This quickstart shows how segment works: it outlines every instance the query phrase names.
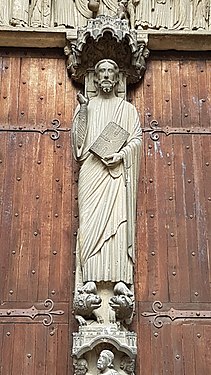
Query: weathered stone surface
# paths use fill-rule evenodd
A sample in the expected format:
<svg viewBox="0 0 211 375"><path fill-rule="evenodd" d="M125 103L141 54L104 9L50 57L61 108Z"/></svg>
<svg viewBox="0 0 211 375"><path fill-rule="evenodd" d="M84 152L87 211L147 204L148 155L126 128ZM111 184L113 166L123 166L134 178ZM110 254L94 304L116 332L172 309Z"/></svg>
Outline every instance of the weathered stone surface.
<svg viewBox="0 0 211 375"><path fill-rule="evenodd" d="M96 97L92 98L89 103L81 94L77 97L80 104L75 113L73 125L73 143L74 155L81 165L79 177L79 227L77 245L77 259L81 261L77 265L77 281L79 285L90 280L97 282L104 281L114 282L123 281L127 284L133 284L134 241L136 194L138 175L139 155L141 143L141 131L137 112L134 106L115 95L115 89L118 84L118 65L110 60L102 60L96 65L94 78L98 92ZM93 143L102 132L107 124L113 120L131 135L121 150L108 155L102 159L92 154L89 150ZM86 116L84 106L88 108ZM82 133L83 137L81 142Z"/></svg>
<svg viewBox="0 0 211 375"><path fill-rule="evenodd" d="M44 28L56 26L54 27L74 28L86 26L89 19L104 15L128 20L131 29L138 28L146 30L187 30L192 31L202 30L209 31L211 26L210 1L206 0L131 0L59 0L52 2L49 0L7 0L9 1L0 0L0 24L25 27L27 26Z"/></svg>
<svg viewBox="0 0 211 375"><path fill-rule="evenodd" d="M115 61L116 61L120 69L124 71L125 76L127 76L127 83L133 83L138 81L143 75L146 69L146 64L145 60L149 55L149 51L146 46L145 39L137 38L137 34L135 30L131 31L129 27L128 20L124 19L115 18L108 16L99 16L99 17L89 20L86 27L79 29L77 35L77 39L75 40L70 36L70 43L67 47L69 50L69 59L68 64L71 74L73 73L73 78L80 82L84 82L84 78L87 73L87 70L94 69L96 62L106 57ZM104 47L106 44L106 51Z"/></svg>
<svg viewBox="0 0 211 375"><path fill-rule="evenodd" d="M88 326L84 327L84 326L79 327L79 332L73 334L73 355L79 358L88 352L91 351L102 344L106 345L109 347L114 347L118 351L121 356L124 354L128 355L131 358L135 358L137 349L136 346L136 335L134 332L120 331L117 325L100 325L97 327Z"/></svg>
<svg viewBox="0 0 211 375"><path fill-rule="evenodd" d="M44 27L46 28L51 26L51 0L32 0L29 14L29 23L28 21L29 26L36 27Z"/></svg>
<svg viewBox="0 0 211 375"><path fill-rule="evenodd" d="M109 59L104 59L97 62L92 80L97 94L89 99L79 92L77 98L79 103L74 116L72 131L72 138L74 155L80 166L78 189L79 221L76 252L76 291L74 301L74 311L80 325L78 333L74 333L73 353L74 357L80 358L85 355L88 365L88 371L92 374L119 374L120 355L127 354L130 358L134 358L136 350L136 335L128 330L128 326L132 321L134 309L133 280L133 266L135 259L135 232L136 198L141 144L142 140L139 120L136 108L118 95L119 69L117 63ZM104 345L98 359L96 357L103 343ZM114 358L118 360L113 365Z"/></svg>

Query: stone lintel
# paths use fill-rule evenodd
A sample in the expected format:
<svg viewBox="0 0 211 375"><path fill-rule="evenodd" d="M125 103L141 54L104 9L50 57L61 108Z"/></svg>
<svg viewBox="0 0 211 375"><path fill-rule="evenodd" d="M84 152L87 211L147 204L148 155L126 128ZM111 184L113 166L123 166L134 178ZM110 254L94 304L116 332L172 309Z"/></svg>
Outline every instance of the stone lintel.
<svg viewBox="0 0 211 375"><path fill-rule="evenodd" d="M28 28L6 27L0 27L0 47L18 47L49 48L63 48L66 43L66 29L58 29L58 30L54 28L50 29L40 29L42 28L36 29Z"/></svg>
<svg viewBox="0 0 211 375"><path fill-rule="evenodd" d="M76 29L71 29L51 28L45 29L38 28L0 27L0 47L24 47L47 48L63 48L66 44L66 39L73 41L76 39L77 35ZM165 50L202 51L211 50L211 32L197 31L178 31L160 30L156 31L154 30L138 30L137 33L138 41L142 40L148 41L147 46L150 50Z"/></svg>
<svg viewBox="0 0 211 375"><path fill-rule="evenodd" d="M188 32L182 31L168 31L148 31L148 42L147 47L151 50L166 50L189 51L206 51L211 50L211 32L206 32L200 31L194 32L186 31ZM137 34L143 35L143 31L141 29Z"/></svg>

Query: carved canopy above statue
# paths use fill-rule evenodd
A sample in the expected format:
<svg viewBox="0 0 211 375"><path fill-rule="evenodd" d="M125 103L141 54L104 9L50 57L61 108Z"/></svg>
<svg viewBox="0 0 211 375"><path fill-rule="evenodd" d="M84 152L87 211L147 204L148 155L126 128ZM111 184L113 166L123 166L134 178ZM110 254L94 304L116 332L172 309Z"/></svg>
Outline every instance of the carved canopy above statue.
<svg viewBox="0 0 211 375"><path fill-rule="evenodd" d="M127 83L133 83L138 81L143 75L146 69L145 58L148 58L149 52L145 45L144 40L139 42L137 40L137 36L136 31L132 31L129 27L128 21L108 16L100 16L96 18L88 20L87 24L88 25L78 30L77 36L77 40L73 41L66 50L68 57L68 70L74 79L82 83L84 82L84 77L88 70L92 70L97 62L103 58L107 58L116 61L121 71L123 71L127 78Z"/></svg>

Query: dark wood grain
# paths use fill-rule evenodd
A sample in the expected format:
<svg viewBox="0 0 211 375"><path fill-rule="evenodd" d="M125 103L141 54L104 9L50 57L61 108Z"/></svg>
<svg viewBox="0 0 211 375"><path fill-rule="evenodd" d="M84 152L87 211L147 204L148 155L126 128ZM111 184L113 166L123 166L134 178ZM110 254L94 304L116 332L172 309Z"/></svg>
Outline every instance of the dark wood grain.
<svg viewBox="0 0 211 375"><path fill-rule="evenodd" d="M72 312L75 260L74 255L78 222L77 193L78 166L72 157L69 132L61 134L57 141L51 140L49 134L41 135L37 133L0 133L0 203L1 221L0 242L0 301L8 307L25 308L49 298L65 311L64 316L57 317L51 327L43 327L41 316L32 322L26 318L21 322L17 319L3 318L0 323L0 356L2 375L22 374L27 375L72 375L72 366L70 362L71 344L71 335L77 328ZM166 308L196 309L205 306L209 310L211 273L210 261L211 201L211 150L210 135L179 135L169 136L161 135L159 140L154 143L146 132L143 136L143 150L140 171L140 180L137 205L137 260L135 268L135 286L137 305L137 313L134 325L138 335L137 375L189 375L208 374L211 365L210 348L210 320L180 320L172 322L167 318L162 328L156 329L150 320L140 315L144 311L151 311L152 302L158 299L165 303ZM0 81L0 127L25 127L36 130L50 127L52 119L59 118L62 127L70 128L76 102L76 91L66 73L65 60L60 51L18 50L8 50L2 49L0 61L1 70ZM129 91L129 97L138 109L143 127L149 127L151 119L156 119L161 127L165 126L183 128L200 126L207 129L210 125L211 79L210 75L211 61L209 54L155 52L151 54L143 83Z"/></svg>

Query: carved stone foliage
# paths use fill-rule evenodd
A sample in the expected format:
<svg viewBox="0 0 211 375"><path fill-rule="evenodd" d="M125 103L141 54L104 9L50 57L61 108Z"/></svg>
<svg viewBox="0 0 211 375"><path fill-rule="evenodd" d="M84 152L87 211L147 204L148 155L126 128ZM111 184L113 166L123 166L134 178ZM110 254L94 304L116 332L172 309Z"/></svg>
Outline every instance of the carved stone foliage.
<svg viewBox="0 0 211 375"><path fill-rule="evenodd" d="M145 60L149 55L149 51L146 46L144 40L139 42L137 40L136 32L130 30L127 19L122 19L114 18L107 16L100 16L95 19L89 20L86 27L78 30L77 40L70 42L68 46L65 47L65 52L68 57L67 62L67 69L74 79L82 83L84 82L84 77L87 73L88 70L94 69L94 67L99 60L106 58L116 61L121 71L124 71L128 83L133 83L138 81L143 75L146 69L146 64Z"/></svg>
<svg viewBox="0 0 211 375"><path fill-rule="evenodd" d="M135 361L134 359L129 357L125 355L121 358L120 367L126 374L131 375L135 375L134 370L135 372Z"/></svg>

